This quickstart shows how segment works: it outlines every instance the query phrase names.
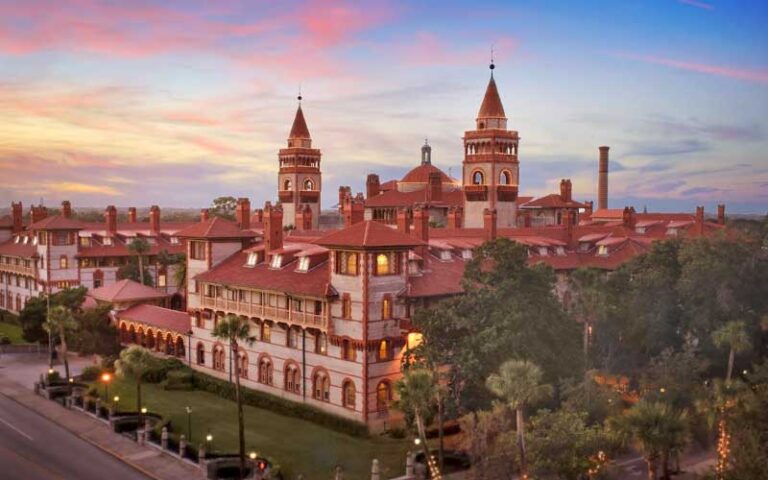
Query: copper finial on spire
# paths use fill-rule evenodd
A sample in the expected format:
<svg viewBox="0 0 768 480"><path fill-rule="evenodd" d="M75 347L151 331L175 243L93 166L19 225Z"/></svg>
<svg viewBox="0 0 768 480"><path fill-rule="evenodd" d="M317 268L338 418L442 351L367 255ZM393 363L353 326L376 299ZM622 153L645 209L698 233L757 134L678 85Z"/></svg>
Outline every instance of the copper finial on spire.
<svg viewBox="0 0 768 480"><path fill-rule="evenodd" d="M301 82L299 85L297 100L298 100L300 104L302 100L303 99L301 91Z"/></svg>
<svg viewBox="0 0 768 480"><path fill-rule="evenodd" d="M491 76L493 76L493 70L495 69L494 56L494 47L492 44L491 49L491 62L489 66L489 67L491 71Z"/></svg>

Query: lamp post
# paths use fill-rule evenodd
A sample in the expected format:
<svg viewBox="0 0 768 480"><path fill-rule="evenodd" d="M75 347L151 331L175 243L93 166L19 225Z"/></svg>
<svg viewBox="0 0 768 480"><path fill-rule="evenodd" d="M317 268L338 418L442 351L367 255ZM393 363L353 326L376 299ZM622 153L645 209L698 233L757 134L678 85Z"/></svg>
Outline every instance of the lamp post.
<svg viewBox="0 0 768 480"><path fill-rule="evenodd" d="M186 409L188 424L188 432L187 436L190 443L192 442L192 429L191 431L192 424L191 420L192 408L191 406L186 406L185 411Z"/></svg>
<svg viewBox="0 0 768 480"><path fill-rule="evenodd" d="M213 451L213 436L210 432L210 428L205 438L205 439L208 445L208 449L207 450L212 453Z"/></svg>
<svg viewBox="0 0 768 480"><path fill-rule="evenodd" d="M113 400L115 407L115 412L117 412L119 407L119 403L120 397L118 396L114 396Z"/></svg>
<svg viewBox="0 0 768 480"><path fill-rule="evenodd" d="M105 400L108 399L109 395L108 386L112 378L111 374L107 372L106 372L101 375L101 379L104 384L104 396Z"/></svg>

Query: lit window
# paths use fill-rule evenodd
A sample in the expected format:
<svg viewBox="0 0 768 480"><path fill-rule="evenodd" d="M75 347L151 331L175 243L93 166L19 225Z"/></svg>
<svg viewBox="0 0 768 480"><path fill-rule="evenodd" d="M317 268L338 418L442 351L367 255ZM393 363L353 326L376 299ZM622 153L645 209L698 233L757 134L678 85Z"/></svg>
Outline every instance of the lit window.
<svg viewBox="0 0 768 480"><path fill-rule="evenodd" d="M263 324L262 322L261 335L261 341L269 343L271 339L271 331L269 323L265 322Z"/></svg>
<svg viewBox="0 0 768 480"><path fill-rule="evenodd" d="M299 261L297 268L297 271L303 272L307 272L309 269L310 262L310 258L305 256L300 258Z"/></svg>
<svg viewBox="0 0 768 480"><path fill-rule="evenodd" d="M351 312L351 299L348 294L344 294L346 295L342 298L342 318L346 319L350 319L352 315Z"/></svg>
<svg viewBox="0 0 768 480"><path fill-rule="evenodd" d="M178 237L170 237L170 243L175 245L180 243Z"/></svg>
<svg viewBox="0 0 768 480"><path fill-rule="evenodd" d="M606 256L608 255L608 247L605 245L599 245L598 248L597 255Z"/></svg>
<svg viewBox="0 0 768 480"><path fill-rule="evenodd" d="M395 267L396 265L393 253L380 253L376 255L376 275L388 275L396 273Z"/></svg>
<svg viewBox="0 0 768 480"><path fill-rule="evenodd" d="M316 336L315 341L315 353L324 355L327 354L327 336L325 333L321 333Z"/></svg>
<svg viewBox="0 0 768 480"><path fill-rule="evenodd" d="M385 412L388 410L389 404L391 400L391 387L389 383L385 381L383 381L378 384L376 397L377 401L377 411L381 412Z"/></svg>
<svg viewBox="0 0 768 480"><path fill-rule="evenodd" d="M343 404L345 407L354 409L356 401L356 392L354 383L350 381L345 381L343 388Z"/></svg>
<svg viewBox="0 0 768 480"><path fill-rule="evenodd" d="M59 265L60 269L67 269L68 267L68 258L64 255L63 254L60 258Z"/></svg>
<svg viewBox="0 0 768 480"><path fill-rule="evenodd" d="M305 179L304 184L304 190L308 190L309 191L314 190L314 184L311 179Z"/></svg>
<svg viewBox="0 0 768 480"><path fill-rule="evenodd" d="M158 276L157 286L163 288L167 286L167 274L165 273L159 273Z"/></svg>
<svg viewBox="0 0 768 480"><path fill-rule="evenodd" d="M339 256L338 267L338 273L348 275L358 275L358 254L354 252L340 252Z"/></svg>
<svg viewBox="0 0 768 480"><path fill-rule="evenodd" d="M385 297L382 302L382 319L386 320L391 318L392 316L392 301L390 297Z"/></svg>
<svg viewBox="0 0 768 480"><path fill-rule="evenodd" d="M271 261L270 267L274 269L280 269L282 264L282 255L278 254L274 254Z"/></svg>
<svg viewBox="0 0 768 480"><path fill-rule="evenodd" d="M112 238L110 237L104 237L103 242L104 245L107 246L112 246L113 244Z"/></svg>
<svg viewBox="0 0 768 480"><path fill-rule="evenodd" d="M387 340L381 340L379 347L378 354L379 360L388 360L389 358L390 349Z"/></svg>

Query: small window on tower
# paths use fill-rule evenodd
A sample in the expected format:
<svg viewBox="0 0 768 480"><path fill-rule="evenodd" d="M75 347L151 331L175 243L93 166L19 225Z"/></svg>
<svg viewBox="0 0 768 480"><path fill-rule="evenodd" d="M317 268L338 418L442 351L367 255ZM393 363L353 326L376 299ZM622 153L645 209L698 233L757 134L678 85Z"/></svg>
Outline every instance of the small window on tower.
<svg viewBox="0 0 768 480"><path fill-rule="evenodd" d="M480 171L474 171L472 179L472 183L475 185L480 185L484 184L484 177L482 172Z"/></svg>
<svg viewBox="0 0 768 480"><path fill-rule="evenodd" d="M292 184L291 180L286 179L284 182L283 187L284 187L283 190L287 191L292 190Z"/></svg>
<svg viewBox="0 0 768 480"><path fill-rule="evenodd" d="M310 179L305 179L304 184L304 190L310 191L314 190L314 184L312 180Z"/></svg>
<svg viewBox="0 0 768 480"><path fill-rule="evenodd" d="M502 171L500 175L499 183L502 185L510 185L511 183L511 177L508 171Z"/></svg>

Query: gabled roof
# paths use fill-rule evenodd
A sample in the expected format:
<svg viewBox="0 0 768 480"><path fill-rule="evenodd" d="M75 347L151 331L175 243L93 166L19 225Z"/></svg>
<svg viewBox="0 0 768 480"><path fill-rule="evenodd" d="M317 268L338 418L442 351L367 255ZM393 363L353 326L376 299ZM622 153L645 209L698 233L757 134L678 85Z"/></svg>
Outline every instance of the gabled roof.
<svg viewBox="0 0 768 480"><path fill-rule="evenodd" d="M231 238L252 238L256 236L254 232L242 229L235 223L220 217L214 216L207 220L194 224L175 233L177 237L222 239Z"/></svg>
<svg viewBox="0 0 768 480"><path fill-rule="evenodd" d="M116 317L121 320L129 320L183 334L189 333L191 329L191 322L189 313L169 309L153 305L139 304L117 313Z"/></svg>
<svg viewBox="0 0 768 480"><path fill-rule="evenodd" d="M494 78L492 75L487 88L477 118L506 118L504 110L498 91Z"/></svg>
<svg viewBox="0 0 768 480"><path fill-rule="evenodd" d="M28 226L28 230L81 230L86 226L81 222L67 218L61 215L54 215L56 216L47 217L39 221Z"/></svg>
<svg viewBox="0 0 768 480"><path fill-rule="evenodd" d="M300 104L296 113L296 115L288 138L295 139L311 139L310 135Z"/></svg>
<svg viewBox="0 0 768 480"><path fill-rule="evenodd" d="M97 288L90 291L89 295L98 300L110 302L123 302L137 300L158 299L167 297L168 295L148 286L143 285L130 279L125 279L112 284Z"/></svg>
<svg viewBox="0 0 768 480"><path fill-rule="evenodd" d="M35 246L30 243L26 244L20 243L15 243L14 238L1 244L0 245L0 255L4 255L18 257L31 258L37 256L37 251Z"/></svg>
<svg viewBox="0 0 768 480"><path fill-rule="evenodd" d="M425 245L421 240L405 234L378 222L367 220L355 224L349 227L329 234L322 237L314 242L320 245L328 247L376 248L385 247L411 247Z"/></svg>
<svg viewBox="0 0 768 480"><path fill-rule="evenodd" d="M520 206L521 209L532 208L584 208L587 206L582 203L571 200L565 202L559 194L550 194L548 195L531 200Z"/></svg>

